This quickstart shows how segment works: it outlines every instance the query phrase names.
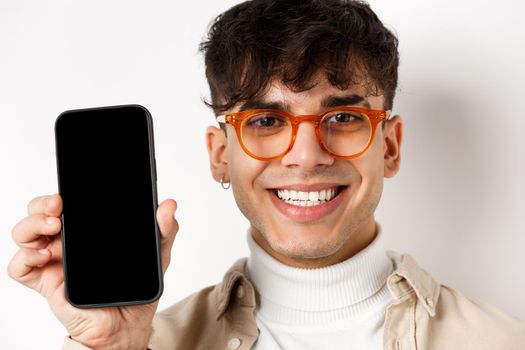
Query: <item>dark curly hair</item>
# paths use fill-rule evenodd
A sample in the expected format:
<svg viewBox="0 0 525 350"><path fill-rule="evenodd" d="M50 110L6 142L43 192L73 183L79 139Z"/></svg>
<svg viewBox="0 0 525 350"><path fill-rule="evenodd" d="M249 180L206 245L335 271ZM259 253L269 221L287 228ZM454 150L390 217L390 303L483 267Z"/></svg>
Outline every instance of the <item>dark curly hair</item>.
<svg viewBox="0 0 525 350"><path fill-rule="evenodd" d="M205 56L206 74L211 94L211 102L204 101L219 114L240 103L256 98L268 85L272 79L278 78L293 91L305 91L312 87L312 77L321 70L331 84L341 89L347 89L351 84L365 83L370 94L385 95L385 109L391 109L397 84L399 59L397 38L385 27L366 2L351 0L250 0L235 6L217 17L211 25L207 39L200 44L200 50Z"/></svg>

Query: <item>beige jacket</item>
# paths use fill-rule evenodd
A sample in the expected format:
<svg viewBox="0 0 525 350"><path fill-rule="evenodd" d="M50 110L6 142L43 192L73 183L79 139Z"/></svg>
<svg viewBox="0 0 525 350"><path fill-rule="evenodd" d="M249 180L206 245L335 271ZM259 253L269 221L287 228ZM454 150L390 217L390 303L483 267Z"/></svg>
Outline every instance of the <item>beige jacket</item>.
<svg viewBox="0 0 525 350"><path fill-rule="evenodd" d="M387 278L387 285L395 300L386 310L384 326L384 349L389 350L525 350L525 322L505 314L493 306L467 298L454 289L437 283L427 272L422 269L410 255L401 255L389 250L388 254L394 263L394 272ZM225 275L222 282L193 294L172 306L156 314L153 321L153 332L148 349L157 350L215 350L241 350L251 349L258 337L258 330L254 315L256 304L256 295L253 287L244 272L246 257L236 262ZM89 349L67 337L62 350L84 350Z"/></svg>

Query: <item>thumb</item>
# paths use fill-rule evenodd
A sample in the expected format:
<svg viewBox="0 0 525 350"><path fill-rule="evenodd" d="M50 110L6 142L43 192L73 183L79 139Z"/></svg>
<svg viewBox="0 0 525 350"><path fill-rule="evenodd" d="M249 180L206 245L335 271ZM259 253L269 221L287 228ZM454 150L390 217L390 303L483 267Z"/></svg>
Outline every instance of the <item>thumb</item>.
<svg viewBox="0 0 525 350"><path fill-rule="evenodd" d="M163 271L164 273L169 265L171 254L171 249L176 235L179 229L178 223L174 216L177 208L177 202L172 199L166 199L158 207L156 215L161 234L160 241Z"/></svg>

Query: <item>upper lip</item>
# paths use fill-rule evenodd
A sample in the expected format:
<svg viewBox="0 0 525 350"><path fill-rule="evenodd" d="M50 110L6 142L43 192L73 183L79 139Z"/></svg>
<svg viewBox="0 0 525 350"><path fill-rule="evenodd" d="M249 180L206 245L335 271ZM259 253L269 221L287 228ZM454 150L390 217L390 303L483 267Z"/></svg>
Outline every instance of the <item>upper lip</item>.
<svg viewBox="0 0 525 350"><path fill-rule="evenodd" d="M285 189L290 190L294 190L304 192L309 192L318 191L335 187L343 186L347 186L348 185L333 183L317 183L313 184L293 184L285 185L273 188L271 189L274 190L283 190Z"/></svg>

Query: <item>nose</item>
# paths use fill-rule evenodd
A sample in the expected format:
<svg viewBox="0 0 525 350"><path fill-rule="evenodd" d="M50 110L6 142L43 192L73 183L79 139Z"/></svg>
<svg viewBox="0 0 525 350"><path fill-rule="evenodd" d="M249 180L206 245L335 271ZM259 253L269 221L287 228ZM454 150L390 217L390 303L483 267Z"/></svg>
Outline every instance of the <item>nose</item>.
<svg viewBox="0 0 525 350"><path fill-rule="evenodd" d="M295 141L291 149L281 160L282 164L288 166L298 166L306 170L311 170L318 166L325 165L332 165L334 161L334 158L322 149L316 136L314 123L304 121L299 124Z"/></svg>

